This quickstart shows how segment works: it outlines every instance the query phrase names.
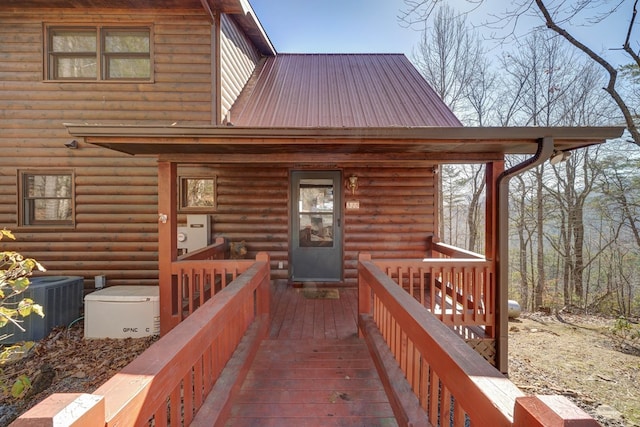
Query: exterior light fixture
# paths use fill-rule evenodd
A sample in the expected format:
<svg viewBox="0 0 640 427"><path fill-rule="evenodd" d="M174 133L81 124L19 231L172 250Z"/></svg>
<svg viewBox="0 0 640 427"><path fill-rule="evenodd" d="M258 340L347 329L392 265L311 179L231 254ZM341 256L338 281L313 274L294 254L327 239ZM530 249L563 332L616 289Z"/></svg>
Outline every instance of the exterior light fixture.
<svg viewBox="0 0 640 427"><path fill-rule="evenodd" d="M78 141L74 139L69 141L64 144L66 148L73 149L77 149L78 147Z"/></svg>
<svg viewBox="0 0 640 427"><path fill-rule="evenodd" d="M556 165L562 162L567 161L571 154L570 152L562 151L554 151L550 158L550 162L552 165Z"/></svg>
<svg viewBox="0 0 640 427"><path fill-rule="evenodd" d="M351 175L346 182L346 188L350 190L351 190L351 194L354 195L358 187L358 177L355 175Z"/></svg>

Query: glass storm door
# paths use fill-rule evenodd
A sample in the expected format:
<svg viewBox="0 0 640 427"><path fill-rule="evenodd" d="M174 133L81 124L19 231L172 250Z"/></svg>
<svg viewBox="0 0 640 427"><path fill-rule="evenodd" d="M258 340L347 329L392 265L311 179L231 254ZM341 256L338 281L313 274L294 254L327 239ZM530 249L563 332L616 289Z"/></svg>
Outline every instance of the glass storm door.
<svg viewBox="0 0 640 427"><path fill-rule="evenodd" d="M292 239L291 252L291 278L293 282L314 281L342 281L342 245L341 202L341 171L294 171L292 175L291 190Z"/></svg>

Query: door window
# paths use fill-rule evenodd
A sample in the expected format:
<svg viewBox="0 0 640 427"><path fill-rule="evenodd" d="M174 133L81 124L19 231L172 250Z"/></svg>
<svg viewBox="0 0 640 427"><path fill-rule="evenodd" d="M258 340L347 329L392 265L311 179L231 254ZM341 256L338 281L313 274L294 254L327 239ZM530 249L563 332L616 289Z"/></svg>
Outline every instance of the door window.
<svg viewBox="0 0 640 427"><path fill-rule="evenodd" d="M299 228L300 238L299 243L300 247L333 247L334 241L334 206L333 181L330 179L301 179L299 189Z"/></svg>

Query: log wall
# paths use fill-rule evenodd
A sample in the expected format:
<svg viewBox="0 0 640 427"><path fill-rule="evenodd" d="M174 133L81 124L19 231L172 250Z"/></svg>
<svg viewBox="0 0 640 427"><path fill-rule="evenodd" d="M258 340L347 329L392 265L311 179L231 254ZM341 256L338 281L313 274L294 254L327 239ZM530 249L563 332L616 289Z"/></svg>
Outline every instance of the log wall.
<svg viewBox="0 0 640 427"><path fill-rule="evenodd" d="M343 208L348 200L358 200L360 207L357 211L344 209L344 284L355 287L357 281L357 258L359 252L371 253L373 258L421 258L425 257L427 237L433 234L435 229L435 214L434 177L432 165L418 168L386 167L343 167L337 166L342 169L344 179L354 173L359 177L359 187L354 195L344 188ZM289 231L289 176L291 168L287 166L271 166L203 165L178 168L178 175L209 177L217 177L217 208L208 212L211 216L214 237L223 237L233 242L245 241L248 251L247 258L254 258L259 251L268 252L271 258L272 279L288 279ZM284 269L278 269L278 262L283 262ZM185 216L181 215L178 221L186 222Z"/></svg>
<svg viewBox="0 0 640 427"><path fill-rule="evenodd" d="M93 276L106 275L108 285L156 284L158 275L157 254L157 174L155 157L133 157L80 142L78 149L67 149L64 144L72 139L62 123L211 124L213 104L211 20L202 10L142 10L133 15L127 10L101 10L92 15L69 9L48 9L29 14L0 12L0 201L0 226L15 231L17 242L2 240L3 249L17 250L42 262L53 275L84 275L86 288L93 288ZM330 164L325 169L342 169L344 176L358 174L360 187L355 195L345 194L345 200L359 200L360 209L344 212L345 283L356 285L357 254L364 250L374 257L414 258L424 256L426 237L435 231L435 203L433 174L430 166L414 168ZM287 279L289 243L289 166L222 165L210 164L188 172L192 176L217 176L217 208L211 212L214 236L247 243L250 258L262 250L270 254L273 279ZM92 24L153 24L153 82L124 83L120 82L43 82L43 25ZM36 227L18 227L17 206L18 173L21 169L69 169L75 176L75 226L54 228ZM223 17L221 43L223 106L228 109L260 59L231 18ZM185 223L184 213L178 218Z"/></svg>
<svg viewBox="0 0 640 427"><path fill-rule="evenodd" d="M210 18L200 9L129 10L105 9L89 14L83 9L41 9L30 12L0 12L0 185L0 226L13 230L17 238L15 242L2 240L2 248L19 251L42 262L52 275L84 275L86 288L92 288L94 275L107 275L107 285L157 284L157 172L155 158L133 157L80 142L78 149L67 149L64 144L72 139L62 124L67 122L161 124L181 123L210 124L212 115L212 30ZM45 24L55 25L100 24L129 25L153 25L153 82L44 82L43 43ZM62 169L72 171L75 177L75 226L54 228L38 227L18 227L17 205L18 172L26 169ZM248 72L249 65L242 63L242 76Z"/></svg>

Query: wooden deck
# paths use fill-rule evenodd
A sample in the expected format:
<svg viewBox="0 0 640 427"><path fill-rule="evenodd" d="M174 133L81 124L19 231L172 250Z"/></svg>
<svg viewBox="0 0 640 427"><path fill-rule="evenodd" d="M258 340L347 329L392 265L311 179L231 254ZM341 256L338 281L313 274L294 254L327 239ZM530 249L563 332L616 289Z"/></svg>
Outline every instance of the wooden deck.
<svg viewBox="0 0 640 427"><path fill-rule="evenodd" d="M397 426L394 415L366 345L357 335L356 319L357 309L357 290L352 288L326 289L291 288L285 284L278 284L273 286L272 301L272 321L269 339L263 342L241 390L239 397L234 404L227 426Z"/></svg>

